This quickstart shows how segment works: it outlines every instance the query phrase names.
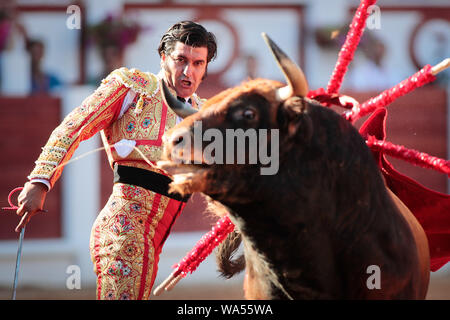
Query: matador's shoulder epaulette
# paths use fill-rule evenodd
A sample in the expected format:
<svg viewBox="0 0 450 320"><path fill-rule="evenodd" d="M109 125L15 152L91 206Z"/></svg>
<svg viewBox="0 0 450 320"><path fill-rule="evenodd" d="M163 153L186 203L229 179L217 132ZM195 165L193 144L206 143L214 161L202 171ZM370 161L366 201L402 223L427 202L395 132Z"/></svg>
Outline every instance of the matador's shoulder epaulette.
<svg viewBox="0 0 450 320"><path fill-rule="evenodd" d="M158 78L153 74L149 72L143 72L134 68L130 69L123 67L113 71L104 81L108 81L111 76L115 78L127 87L134 90L139 94L149 97L153 96L158 90Z"/></svg>
<svg viewBox="0 0 450 320"><path fill-rule="evenodd" d="M139 114L142 110L145 97L146 98L151 98L157 93L159 89L157 76L149 72L143 72L134 68L130 69L123 67L113 71L104 81L109 81L110 77L114 78L121 82L125 86L137 92L140 96L137 103L135 112Z"/></svg>

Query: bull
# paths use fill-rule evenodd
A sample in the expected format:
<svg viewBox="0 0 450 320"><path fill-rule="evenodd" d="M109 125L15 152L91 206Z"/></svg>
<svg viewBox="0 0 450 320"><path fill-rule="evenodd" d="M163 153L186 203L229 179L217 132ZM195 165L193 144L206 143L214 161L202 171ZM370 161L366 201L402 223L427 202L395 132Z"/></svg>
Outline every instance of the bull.
<svg viewBox="0 0 450 320"><path fill-rule="evenodd" d="M229 214L236 227L218 251L218 264L225 276L230 277L245 268L244 290L246 299L424 299L428 288L430 260L427 239L423 229L410 211L387 187L370 150L356 128L334 111L307 97L308 87L303 71L269 38L263 35L287 81L287 85L267 79L250 80L237 87L223 91L208 101L200 111L184 110L184 115L190 115L164 136L164 160L157 164L175 177L170 189L184 195L199 191L207 196L220 215ZM256 129L277 130L279 134L278 170L276 174L262 175L260 170L263 164L213 163L204 157L207 141L189 145L189 149L178 147L192 137L196 123L201 123L203 133L212 128L224 134L230 129ZM163 84L163 96L169 106L175 110L185 109ZM244 257L231 259L241 240L243 244ZM244 152L247 160L251 151L234 149L234 153ZM267 134L264 138L269 145L273 137Z"/></svg>

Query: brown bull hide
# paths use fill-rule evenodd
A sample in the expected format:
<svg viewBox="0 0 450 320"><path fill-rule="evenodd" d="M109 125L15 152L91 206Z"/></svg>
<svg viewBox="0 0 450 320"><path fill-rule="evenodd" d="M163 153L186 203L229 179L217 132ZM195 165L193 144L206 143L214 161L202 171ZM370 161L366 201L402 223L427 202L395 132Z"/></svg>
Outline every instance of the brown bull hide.
<svg viewBox="0 0 450 320"><path fill-rule="evenodd" d="M409 211L398 199L394 200L386 188L382 177L370 151L356 129L337 113L305 98L294 97L282 103L277 102L275 94L281 83L266 80L254 80L232 90L228 90L209 100L205 108L187 118L166 134L165 155L168 160L160 165L175 176L172 189L182 193L202 192L229 209L233 221L243 240L246 266L245 289L247 298L277 299L425 299L429 277L429 264L428 249L423 231ZM192 134L195 121L201 121L203 132L213 127L223 133L227 129L279 129L279 171L273 175L260 175L260 165L236 164L185 164L174 161L172 151L179 142L176 133L181 127ZM239 264L228 270L228 277L240 269ZM231 245L226 251L229 256L235 247ZM192 147L204 150L206 143ZM380 274L374 274L372 270L378 270Z"/></svg>

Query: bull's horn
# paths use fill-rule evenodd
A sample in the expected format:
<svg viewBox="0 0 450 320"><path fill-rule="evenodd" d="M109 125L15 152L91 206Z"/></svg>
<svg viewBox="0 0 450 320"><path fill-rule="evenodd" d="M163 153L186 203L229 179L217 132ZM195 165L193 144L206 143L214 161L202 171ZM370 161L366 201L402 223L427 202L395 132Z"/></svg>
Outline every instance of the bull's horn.
<svg viewBox="0 0 450 320"><path fill-rule="evenodd" d="M164 103L172 109L179 117L184 118L193 114L199 111L192 107L187 104L180 101L175 97L173 96L166 85L164 80L161 80L161 85L162 91L161 89L162 96Z"/></svg>
<svg viewBox="0 0 450 320"><path fill-rule="evenodd" d="M308 86L307 81L303 72L300 67L287 56L269 37L266 33L262 33L262 36L266 43L268 45L278 64L286 78L288 85L277 90L276 96L279 101L283 101L293 96L306 96L308 92Z"/></svg>

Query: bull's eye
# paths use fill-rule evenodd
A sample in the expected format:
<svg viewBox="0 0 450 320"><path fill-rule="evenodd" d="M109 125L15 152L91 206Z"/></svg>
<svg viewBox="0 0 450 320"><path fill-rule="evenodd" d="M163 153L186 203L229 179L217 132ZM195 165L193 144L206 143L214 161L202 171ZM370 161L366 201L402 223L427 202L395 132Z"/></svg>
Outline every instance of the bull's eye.
<svg viewBox="0 0 450 320"><path fill-rule="evenodd" d="M247 120L253 120L256 116L256 114L254 110L252 109L246 109L243 113L243 117Z"/></svg>

